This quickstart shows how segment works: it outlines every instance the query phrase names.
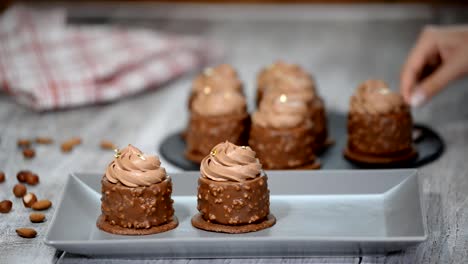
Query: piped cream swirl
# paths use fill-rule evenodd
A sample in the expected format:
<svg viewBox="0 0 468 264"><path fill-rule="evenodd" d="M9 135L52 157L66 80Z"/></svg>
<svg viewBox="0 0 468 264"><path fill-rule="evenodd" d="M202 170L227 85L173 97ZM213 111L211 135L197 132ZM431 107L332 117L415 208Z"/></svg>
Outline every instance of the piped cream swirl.
<svg viewBox="0 0 468 264"><path fill-rule="evenodd" d="M158 157L144 154L138 149L131 145L127 145L129 146L116 153L116 158L108 165L105 176L110 182L115 183L119 182L128 187L132 187L147 186L158 183L167 178L166 170L160 166L161 163Z"/></svg>
<svg viewBox="0 0 468 264"><path fill-rule="evenodd" d="M367 80L359 86L355 94L351 97L350 108L350 112L354 112L372 114L384 114L400 110L407 107L402 96L398 93L394 92L389 89L388 85L384 82L380 80Z"/></svg>
<svg viewBox="0 0 468 264"><path fill-rule="evenodd" d="M224 181L241 182L256 178L262 175L262 166L256 157L256 153L248 146L239 147L227 141L217 145L212 149L211 153L202 160L200 168L201 176L214 181Z"/></svg>
<svg viewBox="0 0 468 264"><path fill-rule="evenodd" d="M261 102L258 110L253 114L252 119L254 123L263 127L286 128L296 127L306 120L308 115L308 109L307 102L299 96L291 96L288 94L269 93L264 96Z"/></svg>
<svg viewBox="0 0 468 264"><path fill-rule="evenodd" d="M246 113L246 100L244 96L238 92L232 91L220 91L211 93L207 94L197 94L192 104L192 110L200 115L207 116L219 116L233 114L241 114Z"/></svg>
<svg viewBox="0 0 468 264"><path fill-rule="evenodd" d="M278 61L262 70L259 75L257 80L259 89L265 90L265 92L268 90L278 90L282 92L300 91L309 90L315 96L315 82L311 75L298 65L294 64L289 64L282 61Z"/></svg>
<svg viewBox="0 0 468 264"><path fill-rule="evenodd" d="M242 88L242 84L236 72L230 65L226 64L222 64L212 68L206 68L203 73L196 77L192 84L192 91L195 93L205 93L205 94L217 91L236 91L241 92Z"/></svg>

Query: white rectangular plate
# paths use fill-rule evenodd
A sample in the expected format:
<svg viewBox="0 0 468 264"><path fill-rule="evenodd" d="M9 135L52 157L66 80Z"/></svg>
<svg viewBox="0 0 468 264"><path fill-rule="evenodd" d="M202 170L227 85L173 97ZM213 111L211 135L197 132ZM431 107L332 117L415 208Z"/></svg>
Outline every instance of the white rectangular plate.
<svg viewBox="0 0 468 264"><path fill-rule="evenodd" d="M426 231L422 214L418 183L417 170L404 170L278 171L267 171L268 181L271 192L271 212L277 217L277 223L271 228L257 232L242 234L227 234L208 232L192 227L190 218L197 213L196 204L196 195L198 172L187 172L172 174L174 190L173 194L175 213L180 223L176 229L164 233L145 236L125 236L108 234L96 228L96 220L100 213L100 181L103 174L71 174L68 179L59 204L45 239L46 244L71 253L98 256L151 256L169 258L264 257L382 254L400 250L426 240Z"/></svg>

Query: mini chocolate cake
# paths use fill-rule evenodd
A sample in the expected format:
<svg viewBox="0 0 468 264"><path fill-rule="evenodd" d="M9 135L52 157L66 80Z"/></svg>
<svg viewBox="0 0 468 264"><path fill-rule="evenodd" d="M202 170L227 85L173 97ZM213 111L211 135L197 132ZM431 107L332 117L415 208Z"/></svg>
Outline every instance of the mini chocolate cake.
<svg viewBox="0 0 468 264"><path fill-rule="evenodd" d="M191 110L193 101L197 95L202 94L207 94L213 92L225 91L238 92L243 94L242 88L242 84L240 80L236 71L230 65L226 64L222 64L212 68L208 68L204 69L203 73L197 76L194 80L192 84L192 88L191 93L189 97L188 106L189 110Z"/></svg>
<svg viewBox="0 0 468 264"><path fill-rule="evenodd" d="M309 90L309 89L301 91L289 90L283 91L279 90L269 90L263 97L262 101L268 100L272 101L277 100L283 95L291 102L304 101L307 107L307 115L310 120L313 127L311 131L311 135L313 142L313 148L315 153L317 154L321 152L328 146L331 144L328 138L328 134L327 121L323 100L315 94L314 94L313 90ZM268 102L267 104L272 104L272 102Z"/></svg>
<svg viewBox="0 0 468 264"><path fill-rule="evenodd" d="M257 154L265 169L316 169L320 167L320 163L314 154L315 140L315 136L314 127L309 115L307 103L300 97L295 96L289 97L285 93L275 97L274 94L266 94L260 105L259 110L253 114L249 140L249 145Z"/></svg>
<svg viewBox="0 0 468 264"><path fill-rule="evenodd" d="M240 147L226 141L215 146L209 155L204 158L200 166L201 175L198 182L198 204L197 209L201 212L192 218L192 223L195 227L209 231L229 233L243 233L256 231L273 226L276 221L275 217L270 214L270 209L269 192L266 174L262 171L262 166L256 157L254 151L249 147Z"/></svg>
<svg viewBox="0 0 468 264"><path fill-rule="evenodd" d="M237 92L214 92L210 93L197 95L193 102L191 115L185 137L186 141L186 149L185 154L186 158L199 164L203 158L210 153L211 148L220 142L228 140L236 144L243 145L247 142L248 131L250 120L246 108L246 101L244 96Z"/></svg>
<svg viewBox="0 0 468 264"><path fill-rule="evenodd" d="M308 112L314 127L313 131L314 137L314 148L316 153L320 153L324 148L330 144L330 140L328 140L328 133L326 113L324 103L321 97L318 95L315 82L311 75L304 71L300 66L293 64L288 64L281 61L278 61L268 68L264 69L258 76L257 98L257 105L259 105L261 100L268 94L273 93L275 97L284 94L291 98L302 98L307 104Z"/></svg>
<svg viewBox="0 0 468 264"><path fill-rule="evenodd" d="M384 164L401 163L415 158L417 154L412 141L412 118L409 107L405 103L401 95L391 91L383 81L375 80L368 80L359 86L355 94L351 97L350 110L348 117L348 140L347 147L344 152L345 157L352 161L370 164Z"/></svg>
<svg viewBox="0 0 468 264"><path fill-rule="evenodd" d="M124 235L143 235L159 233L173 229L178 225L177 219L174 215L173 202L171 198L172 188L171 178L166 173L165 169L160 166L160 161L158 157L146 155L136 148L131 145L121 151L117 152L115 160L110 163L102 180L101 216L98 218L97 225L100 229L110 233Z"/></svg>

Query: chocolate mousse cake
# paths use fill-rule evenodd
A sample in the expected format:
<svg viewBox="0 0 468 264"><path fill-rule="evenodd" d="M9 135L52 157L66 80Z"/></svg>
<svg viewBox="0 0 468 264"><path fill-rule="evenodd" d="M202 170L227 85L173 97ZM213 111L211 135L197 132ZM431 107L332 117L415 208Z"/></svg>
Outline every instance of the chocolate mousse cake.
<svg viewBox="0 0 468 264"><path fill-rule="evenodd" d="M185 154L186 158L199 164L203 158L210 153L210 150L217 144L226 140L241 145L245 145L247 141L250 120L246 108L246 99L241 93L228 91L220 91L197 95L193 102L191 114L185 137L186 141L186 149Z"/></svg>
<svg viewBox="0 0 468 264"><path fill-rule="evenodd" d="M285 93L290 98L302 98L307 104L309 116L312 122L314 139L314 147L316 154L321 152L332 143L328 136L327 120L324 102L317 92L315 82L311 75L307 73L304 69L297 65L278 61L262 71L258 76L257 99L257 105L259 105L266 94L273 93L275 97Z"/></svg>
<svg viewBox="0 0 468 264"><path fill-rule="evenodd" d="M192 225L197 228L209 231L229 233L242 233L258 231L273 226L276 221L275 217L270 213L270 208L269 191L267 181L267 176L262 169L262 165L256 157L255 152L248 146L238 146L226 141L215 146L209 155L204 158L199 169L201 174L198 181L198 207L199 213L192 218Z"/></svg>
<svg viewBox="0 0 468 264"><path fill-rule="evenodd" d="M316 169L320 168L320 163L314 154L315 138L314 127L309 115L307 103L299 96L294 96L290 97L286 94L276 95L269 92L262 101L258 110L253 114L249 140L249 145L257 154L265 169Z"/></svg>
<svg viewBox="0 0 468 264"><path fill-rule="evenodd" d="M359 86L356 92L351 98L348 119L348 137L347 146L344 152L344 156L348 159L355 162L367 164L386 164L403 163L417 157L417 152L413 146L412 137L412 127L413 125L411 113L408 105L406 105L401 95L390 90L385 82L378 80L368 80Z"/></svg>
<svg viewBox="0 0 468 264"><path fill-rule="evenodd" d="M126 235L145 235L163 232L176 228L178 224L177 218L174 216L173 201L171 198L172 188L172 183L171 179L163 168L158 157L144 154L138 149L131 145L120 151L116 152L115 158L108 166L104 176L101 181L102 187L101 209L102 213L97 221L97 226L102 230L113 234Z"/></svg>
<svg viewBox="0 0 468 264"><path fill-rule="evenodd" d="M192 84L192 88L188 104L190 110L193 102L193 101L197 95L202 94L207 94L212 92L225 91L229 91L238 92L243 94L242 88L242 84L239 78L237 73L232 66L226 64L222 64L212 68L205 68L202 74L198 75L194 80Z"/></svg>

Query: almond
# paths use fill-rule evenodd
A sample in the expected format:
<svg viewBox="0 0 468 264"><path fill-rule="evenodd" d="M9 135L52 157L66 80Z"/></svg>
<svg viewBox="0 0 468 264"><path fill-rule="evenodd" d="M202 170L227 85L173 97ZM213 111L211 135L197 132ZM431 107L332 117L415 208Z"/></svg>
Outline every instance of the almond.
<svg viewBox="0 0 468 264"><path fill-rule="evenodd" d="M25 178L27 184L32 185L37 185L39 182L39 176L37 174L31 173L32 174L27 174Z"/></svg>
<svg viewBox="0 0 468 264"><path fill-rule="evenodd" d="M35 157L35 150L30 148L24 148L22 154L23 152L23 157L27 159L31 159Z"/></svg>
<svg viewBox="0 0 468 264"><path fill-rule="evenodd" d="M31 143L31 141L27 139L18 139L17 143L18 147L23 148L25 148L30 147Z"/></svg>
<svg viewBox="0 0 468 264"><path fill-rule="evenodd" d="M117 146L113 143L110 141L106 140L102 140L100 144L100 146L102 149L109 150L113 150L117 149Z"/></svg>
<svg viewBox="0 0 468 264"><path fill-rule="evenodd" d="M35 140L36 143L39 144L51 144L53 143L53 139L48 137L37 137Z"/></svg>
<svg viewBox="0 0 468 264"><path fill-rule="evenodd" d="M0 213L9 213L11 211L12 207L12 202L9 200L4 200L0 202Z"/></svg>
<svg viewBox="0 0 468 264"><path fill-rule="evenodd" d="M44 221L45 219L45 215L41 213L31 213L29 217L31 222L34 223L39 223Z"/></svg>
<svg viewBox="0 0 468 264"><path fill-rule="evenodd" d="M16 228L16 232L20 237L27 238L32 238L36 237L37 233L34 229L30 228L18 228L17 230Z"/></svg>
<svg viewBox="0 0 468 264"><path fill-rule="evenodd" d="M81 138L77 137L75 137L66 141L61 144L61 150L64 152L69 152L77 145L81 144L82 141Z"/></svg>
<svg viewBox="0 0 468 264"><path fill-rule="evenodd" d="M4 182L5 180L5 173L2 171L0 171L0 183Z"/></svg>
<svg viewBox="0 0 468 264"><path fill-rule="evenodd" d="M26 186L22 184L16 184L13 189L13 193L15 196L16 197L20 198L24 196L26 194L27 190Z"/></svg>
<svg viewBox="0 0 468 264"><path fill-rule="evenodd" d="M26 175L31 174L32 174L32 172L28 170L22 170L17 173L17 178L19 182L26 182Z"/></svg>
<svg viewBox="0 0 468 264"><path fill-rule="evenodd" d="M50 200L39 200L32 205L32 209L39 211L44 210L46 210L51 207L52 203Z"/></svg>
<svg viewBox="0 0 468 264"><path fill-rule="evenodd" d="M27 193L27 194L23 196L23 203L25 207L29 208L34 204L37 202L37 198L35 194L33 193Z"/></svg>

